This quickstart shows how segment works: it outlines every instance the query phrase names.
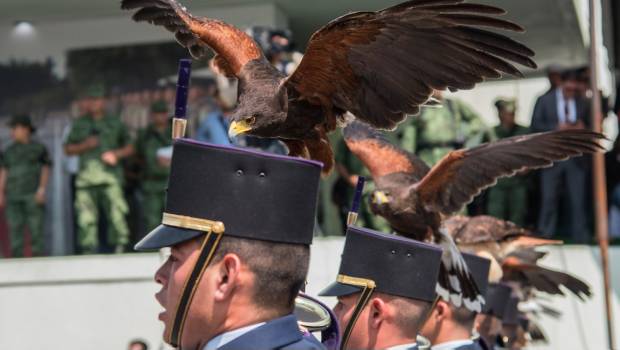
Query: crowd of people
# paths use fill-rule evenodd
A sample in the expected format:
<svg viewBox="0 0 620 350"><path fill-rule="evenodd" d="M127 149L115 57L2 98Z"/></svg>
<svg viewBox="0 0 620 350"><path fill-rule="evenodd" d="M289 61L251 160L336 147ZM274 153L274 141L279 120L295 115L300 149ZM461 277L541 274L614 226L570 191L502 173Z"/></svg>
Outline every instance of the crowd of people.
<svg viewBox="0 0 620 350"><path fill-rule="evenodd" d="M70 175L74 201L77 250L83 254L109 251L122 252L159 224L163 209L172 144L170 120L175 93L174 84L117 95L107 94L103 86L93 83L74 103L75 120L67 127L65 138L66 168ZM471 107L457 99L444 97L440 91L433 96L442 103L443 108L424 108L419 116L410 118L394 132L385 134L389 140L400 147L417 155L430 166L434 164L450 151L513 136L566 128L584 128L590 125L589 94L586 83L587 72L582 69L562 69L553 66L549 70L550 89L537 99L530 127L517 124L515 119L518 103L514 99L500 98L495 101L499 125L490 129ZM566 240L577 243L590 243L592 239L590 176L589 157L562 162L550 169L502 180L467 207L469 214L489 214L535 230L546 238L563 232ZM51 164L48 150L32 136L36 129L27 115L17 115L10 120L13 142L3 153L3 170L0 179L0 204L4 206L10 234L12 257L23 256L24 229L30 231L33 255L45 255L42 233L44 203ZM278 141L246 137L229 139L227 115L232 107L221 98L217 82L210 78L193 79L189 97L188 137L211 143L259 148L270 152L285 153L286 147ZM336 179L330 190L329 207L321 208L323 212L338 207L337 223L327 223L326 215L320 216L319 226L324 234L341 234L326 227L345 227L347 213L358 176L369 174L361 163L347 148L342 138L336 137ZM616 235L620 229L620 185L615 170L620 165L617 141L614 148L607 156L611 232ZM365 226L389 232L388 224L364 206L359 216ZM107 242L98 242L103 235Z"/></svg>
<svg viewBox="0 0 620 350"><path fill-rule="evenodd" d="M172 81L157 86L120 93L107 91L103 85L94 83L80 94L70 109L75 117L64 133L65 169L71 180L76 248L77 253L123 252L161 222L171 155L171 122L176 85ZM429 165L433 165L451 150L471 147L509 137L531 133L571 128L587 128L591 126L587 68L566 69L552 65L548 70L550 88L537 99L529 127L515 123L518 101L508 98L499 98L494 102L499 124L491 129L467 103L437 91L433 97L441 102L442 108L423 108L419 116L409 118L394 131L384 134L395 145L416 155ZM549 169L505 179L475 199L466 210L471 215L488 214L530 228L544 237L561 236L569 242L588 243L592 242L591 171L589 156L560 163ZM28 115L16 115L10 121L13 142L3 152L0 180L0 205L4 206L10 234L11 257L23 256L24 230L30 231L33 256L45 255L42 225L47 184L51 165L48 150L32 136L36 129ZM229 138L227 116L234 106L222 94L217 80L209 77L193 77L189 95L188 137L209 143L256 148L275 153L286 154L286 148L280 141L244 136ZM345 231L348 211L358 177L370 175L360 161L351 153L340 134L332 138L336 158L335 179L325 181L320 204L317 231L327 235L338 235ZM255 30L254 37L264 45L272 64L285 72L290 71L296 58L285 33ZM610 208L610 231L613 237L620 236L620 180L617 175L620 164L620 150L617 142L607 157ZM359 216L363 225L381 231L390 231L389 225L381 218L371 213L368 206L363 206ZM331 211L338 211L337 215L326 215Z"/></svg>

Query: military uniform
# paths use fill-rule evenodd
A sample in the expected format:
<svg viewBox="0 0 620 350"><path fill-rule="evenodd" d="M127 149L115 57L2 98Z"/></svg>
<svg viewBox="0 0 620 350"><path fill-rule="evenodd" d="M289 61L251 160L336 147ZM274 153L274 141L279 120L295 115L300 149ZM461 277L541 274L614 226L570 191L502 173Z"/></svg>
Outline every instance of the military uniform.
<svg viewBox="0 0 620 350"><path fill-rule="evenodd" d="M409 118L397 128L395 136L400 142L396 143L402 148L410 152L414 153L429 165L434 165L446 154L455 149L474 146L480 144L484 135L488 133L482 119L467 105L456 99L443 99L441 108L423 108L419 116Z"/></svg>
<svg viewBox="0 0 620 350"><path fill-rule="evenodd" d="M146 128L139 130L135 145L135 150L141 169L141 188L143 196L142 204L147 232L153 230L160 224L165 205L165 194L170 168L159 163L158 156L158 152L172 145L171 130L171 124L161 132L153 124L149 124ZM159 104L154 104L151 108L151 113L162 113L167 112L167 106Z"/></svg>
<svg viewBox="0 0 620 350"><path fill-rule="evenodd" d="M82 142L92 135L99 138L99 146L80 154L80 168L76 178L76 195L75 206L77 217L78 239L83 252L96 253L98 246L98 235L97 235L100 211L107 215L108 242L119 247L127 244L129 233L125 216L128 212L128 207L122 190L123 176L123 170L120 164L113 166L104 163L100 158L104 152L125 147L129 142L129 133L119 118L107 115L100 119L96 119L86 114L75 121L67 138L66 144L76 144Z"/></svg>
<svg viewBox="0 0 620 350"><path fill-rule="evenodd" d="M426 302L431 305L438 297L435 291L441 262L442 251L439 247L394 235L357 227L349 226L347 232L338 275L335 282L324 289L320 294L321 296L338 297L359 293L358 301L351 314L350 321L347 325L341 325L344 329L341 348L346 348L349 338L354 332L356 320L376 292L406 299L412 299ZM414 338L411 343L401 344L395 344L396 348L419 349ZM390 339L379 339L384 342Z"/></svg>
<svg viewBox="0 0 620 350"><path fill-rule="evenodd" d="M310 246L313 236L321 165L317 162L237 148L212 145L185 139L175 140L165 207L162 223L136 245L136 250L150 250L173 246L195 238L201 239L202 243L196 262L186 280L178 301L171 301L175 306L173 323L164 337L166 342L177 347L183 338L184 320L194 307L201 307L192 303L195 290L203 285L199 283L202 273L209 274L207 268L217 250L220 241L228 236L246 239L250 245L254 241L303 245ZM294 350L298 349L319 350L324 348L316 339L302 336L295 315L291 314L260 323L227 331L206 341L205 349L255 349L259 350L278 349ZM292 256L290 263L297 264L296 257Z"/></svg>
<svg viewBox="0 0 620 350"><path fill-rule="evenodd" d="M523 227L525 223L527 196L527 177L523 175L498 180L497 184L488 190L487 205L487 213L498 218L511 221ZM521 135L530 134L530 129L516 124L510 131L500 125L493 129L495 135L500 139Z"/></svg>
<svg viewBox="0 0 620 350"><path fill-rule="evenodd" d="M36 202L35 195L40 184L40 179L43 168L51 166L49 154L45 146L33 140L27 143L14 142L8 146L2 157L1 164L7 173L5 189L6 207L6 214L11 240L12 257L23 256L23 240L25 227L30 231L33 255L39 256L44 254L43 222L44 218L44 206Z"/></svg>

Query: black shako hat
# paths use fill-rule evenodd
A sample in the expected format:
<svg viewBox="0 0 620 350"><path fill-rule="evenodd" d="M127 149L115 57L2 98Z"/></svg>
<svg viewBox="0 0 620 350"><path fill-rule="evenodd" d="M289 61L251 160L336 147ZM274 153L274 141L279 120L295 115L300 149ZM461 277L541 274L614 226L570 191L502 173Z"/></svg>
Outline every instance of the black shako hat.
<svg viewBox="0 0 620 350"><path fill-rule="evenodd" d="M271 242L309 245L312 241L320 176L322 167L320 163L289 157L230 147L220 146L178 138L174 143L165 209L162 219L162 224L151 232L135 246L135 250L150 250L174 245L200 236L202 241L199 255L193 268L186 280L175 310L172 325L164 336L165 340L175 348L180 344L187 315L201 277L215 254L223 235Z"/></svg>
<svg viewBox="0 0 620 350"><path fill-rule="evenodd" d="M375 291L392 295L431 302L436 298L436 287L442 252L440 247L394 235L377 232L372 230L349 226L348 228L337 281L333 283L321 292L320 296L343 296L362 291L364 287L360 282L365 280L373 282Z"/></svg>
<svg viewBox="0 0 620 350"><path fill-rule="evenodd" d="M509 297L502 319L502 323L505 325L510 325L515 326L519 325L519 314L518 305L520 300L517 296L513 295Z"/></svg>
<svg viewBox="0 0 620 350"><path fill-rule="evenodd" d="M359 316L375 291L395 296L432 302L437 298L435 291L441 262L442 249L436 246L397 236L378 232L372 230L349 226L347 232L337 280L321 292L319 296L344 296L359 292L360 294L348 324L345 328L341 340L340 349L345 349L349 338Z"/></svg>
<svg viewBox="0 0 620 350"><path fill-rule="evenodd" d="M511 296L512 291L511 287L505 284L497 283L490 283L488 287L485 299L487 300L482 310L483 314L494 316L500 319L500 320L504 318L504 315Z"/></svg>
<svg viewBox="0 0 620 350"><path fill-rule="evenodd" d="M462 252L462 255L481 295L485 295L487 291L489 283L489 279L488 279L491 261L488 259L472 254Z"/></svg>
<svg viewBox="0 0 620 350"><path fill-rule="evenodd" d="M199 236L210 230L221 231L230 236L284 243L311 244L313 236L320 175L322 166L318 162L244 149L208 144L186 139L179 139L175 141L162 224L151 232L135 246L135 250L151 250L174 245Z"/></svg>

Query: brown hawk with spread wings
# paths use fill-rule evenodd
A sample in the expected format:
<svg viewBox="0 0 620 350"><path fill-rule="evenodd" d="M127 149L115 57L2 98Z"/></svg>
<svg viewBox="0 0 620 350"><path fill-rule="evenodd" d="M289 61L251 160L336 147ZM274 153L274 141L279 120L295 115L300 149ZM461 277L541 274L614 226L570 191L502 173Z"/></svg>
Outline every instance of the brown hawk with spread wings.
<svg viewBox="0 0 620 350"><path fill-rule="evenodd" d="M389 143L378 130L356 120L344 129L344 137L348 148L368 167L376 187L371 196L370 207L374 213L385 218L397 233L415 239L443 245L444 253L438 288L439 295L458 306L462 304L478 312L483 299L480 295L460 253L446 229L441 227L444 218L457 212L483 190L495 184L499 178L508 177L527 170L552 166L554 162L603 150L600 141L606 138L601 134L586 130L564 130L513 137L467 149L452 151L431 168L414 155Z"/></svg>
<svg viewBox="0 0 620 350"><path fill-rule="evenodd" d="M254 136L280 139L287 144L290 154L323 161L325 173L333 167L333 155L326 134L335 129L347 111L376 128L392 129L408 115L415 114L429 99L433 90L450 90L469 89L488 78L498 78L504 73L521 76L520 72L510 61L533 68L537 65L530 59L534 54L529 48L501 34L497 30L523 32L523 27L497 17L506 11L492 6L467 3L463 0L412 0L375 12L354 12L335 19L314 33L309 42L303 59L293 74L287 77L269 64L257 44L245 33L233 26L218 20L195 17L174 0L122 0L122 9L137 10L132 19L165 27L197 59L207 56L210 47L215 52L214 65L219 71L239 80L238 103L232 114L231 135L246 133Z"/></svg>

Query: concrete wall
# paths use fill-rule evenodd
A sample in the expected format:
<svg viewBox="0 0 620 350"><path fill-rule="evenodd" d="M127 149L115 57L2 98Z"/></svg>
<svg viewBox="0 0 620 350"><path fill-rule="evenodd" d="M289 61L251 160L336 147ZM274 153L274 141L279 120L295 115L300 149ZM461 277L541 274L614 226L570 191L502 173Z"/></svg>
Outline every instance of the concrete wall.
<svg viewBox="0 0 620 350"><path fill-rule="evenodd" d="M156 318L160 309L153 296L158 289L151 276L160 264L159 254L136 254L120 256L101 256L0 260L0 348L16 350L44 349L83 350L101 350L124 349L129 340L137 337L146 339L151 345L151 349L165 349L160 339L162 328ZM592 287L595 297L583 303L571 296L550 298L549 304L563 312L562 318L558 320L544 318L540 320L552 343L548 346L531 347L533 349L606 349L606 342L602 286L597 249L592 247L571 246L553 249L544 262L548 267L559 267L585 279ZM314 295L336 277L342 245L342 238L317 239L313 247L308 292ZM620 313L620 248L613 248L611 252L614 310L617 320ZM616 327L616 338L620 340L620 327ZM335 300L325 299L331 305Z"/></svg>

